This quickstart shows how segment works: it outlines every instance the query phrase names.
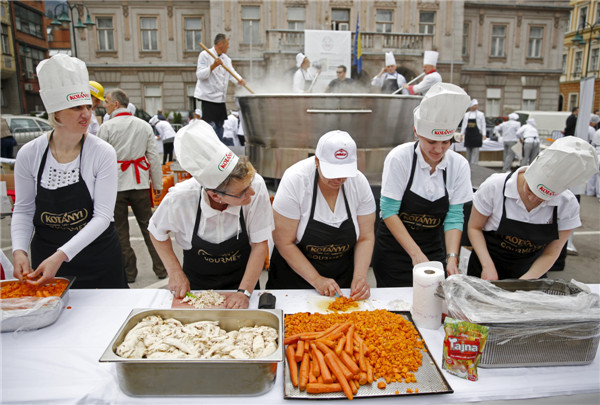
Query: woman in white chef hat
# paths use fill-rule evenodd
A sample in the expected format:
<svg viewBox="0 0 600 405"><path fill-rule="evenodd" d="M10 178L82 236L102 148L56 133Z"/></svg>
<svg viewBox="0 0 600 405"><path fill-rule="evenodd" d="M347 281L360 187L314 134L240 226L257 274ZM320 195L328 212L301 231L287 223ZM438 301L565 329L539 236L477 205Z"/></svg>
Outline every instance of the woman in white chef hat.
<svg viewBox="0 0 600 405"><path fill-rule="evenodd" d="M372 254L374 240L375 202L367 178L357 170L357 151L355 142L347 132L335 130L325 134L319 139L314 156L305 159L293 165L285 171L274 199L273 205L276 228L273 236L276 247L272 254L267 289L305 289L314 288L319 294L329 296L342 295L340 288L351 288L350 296L355 299L367 299L370 295L367 274Z"/></svg>
<svg viewBox="0 0 600 405"><path fill-rule="evenodd" d="M458 273L458 256L464 220L463 204L472 200L472 189L469 164L463 156L449 149L457 126L471 99L460 87L447 83L437 83L427 93L414 111L414 132L417 142L405 143L396 147L389 153L384 162L380 203L382 220L378 226L373 257L373 268L378 287L412 286L412 270L415 265L427 261L446 262L447 274Z"/></svg>
<svg viewBox="0 0 600 405"><path fill-rule="evenodd" d="M475 194L468 229L468 235L474 250L469 260L468 274L490 280L513 278L534 279L544 276L556 260L573 229L581 225L577 200L568 188L583 183L598 170L598 157L592 146L577 137L568 136L557 140L537 157L530 166L522 167L510 174L493 174L480 187Z"/></svg>
<svg viewBox="0 0 600 405"><path fill-rule="evenodd" d="M86 134L92 112L88 73L84 61L61 54L40 62L36 69L40 86L40 94L54 130L26 144L19 152L15 166L16 200L11 229L16 278L41 285L56 276L77 276L72 288L127 288L122 262L121 249L113 218L117 189L117 162L114 148L99 138ZM27 253L31 247L31 266ZM36 283L31 281L40 276Z"/></svg>
<svg viewBox="0 0 600 405"><path fill-rule="evenodd" d="M316 74L312 71L309 68L311 64L309 58L302 53L298 53L296 56L296 67L298 68L293 77L293 93L307 93L312 83L316 76ZM320 69L317 71L320 72Z"/></svg>
<svg viewBox="0 0 600 405"><path fill-rule="evenodd" d="M238 291L226 298L226 308L247 308L252 291L259 286L258 282L268 251L267 241L274 227L270 198L264 181L245 156L239 158L220 141L210 125L202 120L191 123L179 130L174 141L175 152L182 167L194 177L172 187L151 218L148 227L153 243L169 274L169 288L177 298L183 298L190 289L197 290L215 289ZM183 265L180 264L173 250L169 232L184 250Z"/></svg>

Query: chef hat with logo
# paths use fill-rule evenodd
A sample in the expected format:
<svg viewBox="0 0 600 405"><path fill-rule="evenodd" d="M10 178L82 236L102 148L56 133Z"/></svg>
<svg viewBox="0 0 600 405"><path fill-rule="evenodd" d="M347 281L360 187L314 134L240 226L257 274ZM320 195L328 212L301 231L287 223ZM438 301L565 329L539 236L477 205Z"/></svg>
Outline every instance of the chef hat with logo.
<svg viewBox="0 0 600 405"><path fill-rule="evenodd" d="M340 130L335 130L326 133L319 139L315 153L315 155L319 160L320 169L323 176L329 179L344 178L354 177L358 174L357 165L357 152L356 143L348 133Z"/></svg>
<svg viewBox="0 0 600 405"><path fill-rule="evenodd" d="M236 165L239 159L229 148L220 141L210 124L204 121L199 120L183 127L177 132L174 142L174 149L178 160L182 168L188 172L204 187L208 189L215 189L228 177Z"/></svg>
<svg viewBox="0 0 600 405"><path fill-rule="evenodd" d="M82 105L92 105L88 72L84 62L74 57L71 57L65 54L57 54L50 58L43 60L37 65L36 70L40 87L40 94L46 110L49 114L55 112Z"/></svg>
<svg viewBox="0 0 600 405"><path fill-rule="evenodd" d="M299 69L300 68L303 62L306 57L303 53L298 53L296 56L296 65Z"/></svg>
<svg viewBox="0 0 600 405"><path fill-rule="evenodd" d="M534 194L541 199L548 200L569 188L585 183L590 177L598 171L598 156L593 146L576 136L567 136L554 141L551 146L542 152L525 171L525 180Z"/></svg>
<svg viewBox="0 0 600 405"><path fill-rule="evenodd" d="M429 65L436 66L439 54L438 52L434 51L425 51L424 54L423 64L425 65Z"/></svg>
<svg viewBox="0 0 600 405"><path fill-rule="evenodd" d="M519 119L519 115L516 113L512 113L508 115L508 117L510 120L514 120L515 121Z"/></svg>
<svg viewBox="0 0 600 405"><path fill-rule="evenodd" d="M385 65L388 66L392 65L396 65L396 62L393 52L386 52L385 55Z"/></svg>
<svg viewBox="0 0 600 405"><path fill-rule="evenodd" d="M423 98L421 102L414 110L414 124L416 133L426 138L437 141L443 141L451 139L470 102L470 98L464 90L458 86L448 83L444 83L440 82L433 85Z"/></svg>

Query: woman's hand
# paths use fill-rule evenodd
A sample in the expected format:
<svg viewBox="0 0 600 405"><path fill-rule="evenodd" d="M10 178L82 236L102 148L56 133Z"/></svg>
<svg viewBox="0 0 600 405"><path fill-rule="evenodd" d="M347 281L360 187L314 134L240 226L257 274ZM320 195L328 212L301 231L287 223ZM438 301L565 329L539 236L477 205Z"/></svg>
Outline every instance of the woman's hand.
<svg viewBox="0 0 600 405"><path fill-rule="evenodd" d="M32 271L28 257L26 252L22 250L17 250L13 253L14 267L14 271L13 269L14 276L18 278L22 283L25 277Z"/></svg>
<svg viewBox="0 0 600 405"><path fill-rule="evenodd" d="M247 309L249 306L249 298L244 294L240 292L234 292L233 294L229 295L226 299L224 304L226 309Z"/></svg>
<svg viewBox="0 0 600 405"><path fill-rule="evenodd" d="M350 298L354 300L359 300L368 299L370 296L370 287L365 277L356 277L352 280L351 287L351 291Z"/></svg>
<svg viewBox="0 0 600 405"><path fill-rule="evenodd" d="M411 256L412 261L412 265L414 266L420 263L426 262L430 261L429 260L425 254L419 249L418 253L413 256Z"/></svg>
<svg viewBox="0 0 600 405"><path fill-rule="evenodd" d="M319 276L314 283L313 286L318 293L325 296L333 297L337 293L341 298L342 292L336 281L333 279Z"/></svg>
<svg viewBox="0 0 600 405"><path fill-rule="evenodd" d="M494 265L490 266L483 266L482 268L481 279L486 280L498 280L498 275L497 270L496 270Z"/></svg>
<svg viewBox="0 0 600 405"><path fill-rule="evenodd" d="M460 272L458 268L458 257L450 257L447 259L447 263L446 270L449 276L450 275L459 274Z"/></svg>
<svg viewBox="0 0 600 405"><path fill-rule="evenodd" d="M54 278L58 270L64 261L66 261L68 258L64 252L57 250L56 252L42 262L35 271L27 274L27 282L34 285L43 285L45 284ZM42 277L34 281L32 280L40 276Z"/></svg>
<svg viewBox="0 0 600 405"><path fill-rule="evenodd" d="M175 271L169 272L169 281L168 285L169 289L175 297L180 299L184 298L186 293L190 291L190 284L188 278L182 270Z"/></svg>

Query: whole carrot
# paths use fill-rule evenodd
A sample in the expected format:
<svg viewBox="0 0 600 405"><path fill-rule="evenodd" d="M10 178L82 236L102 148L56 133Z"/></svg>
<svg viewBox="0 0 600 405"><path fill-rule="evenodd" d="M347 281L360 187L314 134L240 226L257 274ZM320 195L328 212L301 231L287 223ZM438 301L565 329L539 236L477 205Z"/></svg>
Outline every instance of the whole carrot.
<svg viewBox="0 0 600 405"><path fill-rule="evenodd" d="M328 352L325 356L325 361L335 375L338 380L338 382L341 386L346 396L351 400L353 399L353 393L345 376L338 364L334 358L334 354Z"/></svg>
<svg viewBox="0 0 600 405"><path fill-rule="evenodd" d="M302 362L300 366L299 381L298 386L300 390L300 391L304 391L308 382L309 368L309 355L306 351L303 356Z"/></svg>
<svg viewBox="0 0 600 405"><path fill-rule="evenodd" d="M343 334L342 336L338 342L338 343L335 349L335 353L339 356L344 349L345 347L346 338Z"/></svg>
<svg viewBox="0 0 600 405"><path fill-rule="evenodd" d="M360 369L359 367L344 350L341 354L339 357L342 362L343 362L353 375L356 375L360 373Z"/></svg>
<svg viewBox="0 0 600 405"><path fill-rule="evenodd" d="M304 353L305 346L303 340L298 340L297 346L295 354L295 361L298 362L302 361Z"/></svg>
<svg viewBox="0 0 600 405"><path fill-rule="evenodd" d="M312 346L313 346L311 343L311 349L310 347L312 354L313 357L312 357L313 371L314 376L318 378L321 374L320 368L320 364L317 358L315 351Z"/></svg>
<svg viewBox="0 0 600 405"><path fill-rule="evenodd" d="M342 390L341 384L337 383L325 384L321 383L308 383L306 390L307 393L316 394L320 393L341 392Z"/></svg>
<svg viewBox="0 0 600 405"><path fill-rule="evenodd" d="M320 375L322 378L324 383L333 383L333 379L324 359L324 357L323 353L319 350L317 348L314 344L311 344L311 349L312 347L313 352L316 357L319 364L320 371Z"/></svg>
<svg viewBox="0 0 600 405"><path fill-rule="evenodd" d="M353 339L355 327L353 325L349 327L346 337L346 343L345 350L350 356L353 352Z"/></svg>

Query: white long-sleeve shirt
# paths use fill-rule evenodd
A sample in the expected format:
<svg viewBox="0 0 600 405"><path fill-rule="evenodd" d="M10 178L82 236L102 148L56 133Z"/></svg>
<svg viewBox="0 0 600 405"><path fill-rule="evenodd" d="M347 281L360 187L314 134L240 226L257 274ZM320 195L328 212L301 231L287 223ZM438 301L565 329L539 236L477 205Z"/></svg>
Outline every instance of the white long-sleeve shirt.
<svg viewBox="0 0 600 405"><path fill-rule="evenodd" d="M293 93L306 93L304 88L306 82L312 82L316 75L310 69L304 70L300 68L295 72L293 79Z"/></svg>
<svg viewBox="0 0 600 405"><path fill-rule="evenodd" d="M168 121L163 120L159 120L156 124L155 126L160 137L162 141L164 141L175 137L176 133L171 125Z"/></svg>
<svg viewBox="0 0 600 405"><path fill-rule="evenodd" d="M502 134L503 142L515 142L518 140L516 134L518 130L521 126L520 122L515 120L508 120L494 127L494 134L497 135Z"/></svg>
<svg viewBox="0 0 600 405"><path fill-rule="evenodd" d="M477 126L482 136L486 136L486 124L485 117L484 113L478 110L473 111L469 111L464 115L461 128L461 134L465 134L469 118L470 119L476 119Z"/></svg>
<svg viewBox="0 0 600 405"><path fill-rule="evenodd" d="M94 203L94 208L92 218L81 230L59 249L65 253L69 261L98 237L109 225L113 220L117 189L117 176L116 153L112 146L95 136L87 136L83 146L82 152L76 159L71 162L63 164L56 161L49 150L41 179L42 187L50 189L56 189L48 183L51 169L60 178L68 178L72 172L78 176L71 176L71 180L58 185L58 188L72 184L82 176ZM20 250L28 252L34 229L33 218L36 209L35 200L37 193L37 176L42 157L48 145L48 133L25 144L19 151L15 166L15 190L16 200L11 223L11 235L13 251Z"/></svg>
<svg viewBox="0 0 600 405"><path fill-rule="evenodd" d="M442 78L440 74L436 71L432 71L424 76L420 83L416 85L410 85L408 89L409 94L413 95L416 94L420 94L424 96L434 84L442 82Z"/></svg>
<svg viewBox="0 0 600 405"><path fill-rule="evenodd" d="M87 130L88 134L97 135L98 130L100 125L99 124L96 116L94 112L92 112L91 116L91 120Z"/></svg>
<svg viewBox="0 0 600 405"><path fill-rule="evenodd" d="M195 98L216 103L224 103L225 101L229 79L234 83L238 82L223 66L219 66L211 71L211 66L214 62L214 58L205 51L202 51L199 55L197 63L197 68L196 73L197 81L194 93ZM239 78L242 78L233 67L231 60L224 52L218 57L222 60L223 64ZM209 50L214 56L218 55L214 47Z"/></svg>
<svg viewBox="0 0 600 405"><path fill-rule="evenodd" d="M539 134L537 129L534 125L526 124L519 128L516 134L517 138L522 139L524 143L531 143L539 141Z"/></svg>

